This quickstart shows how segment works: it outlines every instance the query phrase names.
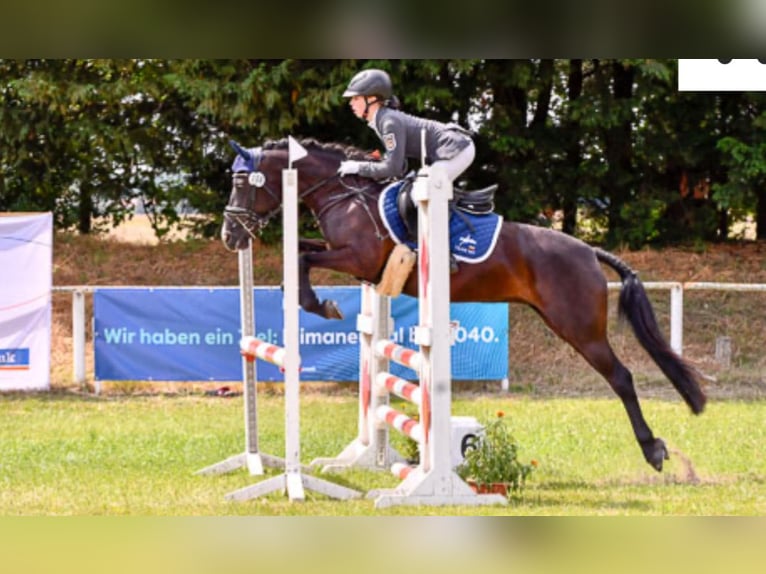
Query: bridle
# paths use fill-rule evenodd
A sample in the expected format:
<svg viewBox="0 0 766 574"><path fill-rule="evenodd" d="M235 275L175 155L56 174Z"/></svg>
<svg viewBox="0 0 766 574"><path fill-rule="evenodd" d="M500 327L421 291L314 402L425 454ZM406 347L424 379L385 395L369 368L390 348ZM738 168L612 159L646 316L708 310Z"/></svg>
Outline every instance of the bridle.
<svg viewBox="0 0 766 574"><path fill-rule="evenodd" d="M257 153L253 159L253 171L238 171L231 175L235 192L249 192L247 202L244 207L227 205L224 209L224 222L240 225L252 239L257 238L274 217L282 211L282 200L269 184L263 173L258 170L262 157L262 153ZM334 205L351 197L367 194L367 186L360 188L349 185L343 181L339 173L334 173L315 183L299 194L298 199L302 200L336 178L340 178L340 184L348 190L332 198L318 213L314 213L314 217L320 222L323 214ZM254 206L258 190L263 190L276 201L276 207L263 214L256 213ZM362 206L368 214L375 228L376 236L381 240L386 237L378 228L377 224L366 203L362 201Z"/></svg>
<svg viewBox="0 0 766 574"><path fill-rule="evenodd" d="M270 187L264 184L262 188L277 201L277 207L263 215L256 213L253 208L256 197L257 188L253 188L252 193L248 193L247 207L231 206L227 205L224 209L224 221L230 224L237 224L243 227L251 238L255 239L268 224L271 219L281 210L281 203L279 198ZM233 184L235 191L242 191L247 187L251 187L249 180L249 173L245 172L237 172L232 175Z"/></svg>
<svg viewBox="0 0 766 574"><path fill-rule="evenodd" d="M264 179L261 185L254 184L251 180L252 172L237 172L232 175L233 183L235 190L242 190L245 186L249 187L248 201L246 207L230 206L224 207L224 220L230 223L240 224L254 240L276 215L282 211L282 203L280 198L273 190ZM276 207L264 214L257 213L254 209L256 194L260 188L269 194L277 203ZM336 173L322 179L299 194L300 201L330 181L340 176Z"/></svg>

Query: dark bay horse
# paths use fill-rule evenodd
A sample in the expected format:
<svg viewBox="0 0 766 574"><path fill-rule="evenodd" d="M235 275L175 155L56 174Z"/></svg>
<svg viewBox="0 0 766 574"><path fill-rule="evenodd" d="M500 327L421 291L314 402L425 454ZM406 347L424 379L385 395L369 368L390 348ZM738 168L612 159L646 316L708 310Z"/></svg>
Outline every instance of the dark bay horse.
<svg viewBox="0 0 766 574"><path fill-rule="evenodd" d="M631 374L616 356L607 338L607 280L600 263L606 264L620 276L622 285L619 301L620 314L627 317L638 340L696 415L702 412L706 402L697 371L671 350L658 327L651 304L636 273L617 256L558 231L519 223L504 222L494 253L480 264L461 263L459 271L451 276L451 301L524 303L532 307L555 334L571 345L606 380L622 402L646 461L659 472L669 455L663 440L654 436L641 411ZM300 240L300 304L303 309L329 319L343 316L334 301L319 301L310 283L310 269L323 268L345 273L367 282L378 283L388 257L395 245L378 215L377 199L384 185L361 177L336 175L342 159L373 159L356 149L304 139L308 155L297 163L300 200L314 213L324 240ZM224 215L222 239L228 250L242 249L282 208L282 170L288 166L287 139L246 150L232 143L239 154L233 165L233 188ZM417 271L412 271L403 292L417 297Z"/></svg>

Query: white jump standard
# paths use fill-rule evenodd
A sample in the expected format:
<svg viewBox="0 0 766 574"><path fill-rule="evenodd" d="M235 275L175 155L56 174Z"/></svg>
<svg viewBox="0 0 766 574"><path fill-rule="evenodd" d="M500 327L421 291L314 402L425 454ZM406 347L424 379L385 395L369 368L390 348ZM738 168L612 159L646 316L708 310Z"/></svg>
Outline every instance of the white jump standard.
<svg viewBox="0 0 766 574"><path fill-rule="evenodd" d="M257 414L257 402L255 368L253 362L244 356L242 360L243 378L243 389L245 432L245 452L231 457L202 469L195 473L202 475L227 473L246 466L251 475L264 475L264 466L276 468L284 468L284 459L259 452ZM243 337L252 337L255 331L254 322L254 317L252 253L252 242L249 242L247 248L238 252L240 291L240 313L241 329Z"/></svg>
<svg viewBox="0 0 766 574"><path fill-rule="evenodd" d="M419 352L406 348L388 340L392 332L388 297L378 295L369 284L362 287L363 311L358 320L360 331L360 402L359 435L336 459L322 459L311 464L326 463L325 470L357 465L370 468L387 468L404 481L395 489L369 491L368 498L375 498L375 507L380 508L396 505L462 505L507 504L507 498L497 494L477 494L454 472L451 456L451 366L450 279L448 237L449 201L452 197L452 183L439 169L423 167L413 185L412 197L418 206L419 325L414 330ZM387 429L390 425L419 443L420 463L414 468L406 465L388 443ZM419 421L414 420L388 406L388 397L391 392L419 406ZM417 372L419 386L388 373L388 361L394 361ZM365 309L372 309L372 320L366 316Z"/></svg>
<svg viewBox="0 0 766 574"><path fill-rule="evenodd" d="M297 170L292 169L292 162L307 154L302 147L290 137L290 168L282 171L283 201L283 254L284 276L283 303L284 325L284 347L278 347L259 340L251 335L243 337L240 343L242 354L254 363L256 358L268 361L280 367L284 371L285 399L285 452L284 473L225 495L227 499L241 501L279 491L286 492L291 501L304 501L306 489L338 499L358 498L359 492L304 473L300 461L300 444L299 399L300 385L299 292L298 269L299 262L298 235L298 197ZM299 152L294 154L293 143Z"/></svg>
<svg viewBox="0 0 766 574"><path fill-rule="evenodd" d="M449 217L448 203L452 196L452 183L440 169L423 167L413 186L412 197L418 206L419 324L415 330L415 341L419 346L419 352L402 360L419 371L420 400L419 409L423 437L420 441L420 464L409 473L398 467L392 469L399 476L407 475L396 489L371 492L377 509L395 505L454 505L507 504L506 498L499 495L476 494L452 469L450 446L451 442L451 346L453 340L450 320ZM377 389L387 389L379 384ZM392 354L390 358L399 360Z"/></svg>

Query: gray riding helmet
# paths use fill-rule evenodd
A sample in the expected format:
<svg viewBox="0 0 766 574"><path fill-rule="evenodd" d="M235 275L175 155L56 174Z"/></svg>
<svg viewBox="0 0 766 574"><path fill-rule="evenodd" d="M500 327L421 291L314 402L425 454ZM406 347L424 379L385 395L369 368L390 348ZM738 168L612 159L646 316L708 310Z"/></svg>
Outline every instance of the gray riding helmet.
<svg viewBox="0 0 766 574"><path fill-rule="evenodd" d="M377 96L384 100L390 99L393 93L392 84L389 75L385 71L377 69L367 69L358 73L352 78L343 94L343 97L351 97L359 95L368 96Z"/></svg>

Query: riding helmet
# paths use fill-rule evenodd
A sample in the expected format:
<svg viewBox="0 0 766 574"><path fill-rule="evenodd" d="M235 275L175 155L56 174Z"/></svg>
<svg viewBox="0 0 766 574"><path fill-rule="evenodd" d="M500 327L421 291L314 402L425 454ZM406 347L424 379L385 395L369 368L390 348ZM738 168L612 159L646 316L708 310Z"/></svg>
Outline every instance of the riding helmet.
<svg viewBox="0 0 766 574"><path fill-rule="evenodd" d="M350 97L359 95L368 96L377 96L384 100L390 99L393 93L391 81L389 75L385 71L377 69L366 69L356 74L349 83L347 88L343 94L343 97Z"/></svg>

